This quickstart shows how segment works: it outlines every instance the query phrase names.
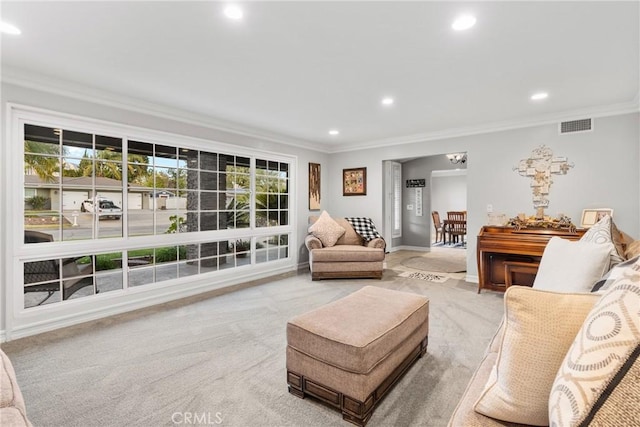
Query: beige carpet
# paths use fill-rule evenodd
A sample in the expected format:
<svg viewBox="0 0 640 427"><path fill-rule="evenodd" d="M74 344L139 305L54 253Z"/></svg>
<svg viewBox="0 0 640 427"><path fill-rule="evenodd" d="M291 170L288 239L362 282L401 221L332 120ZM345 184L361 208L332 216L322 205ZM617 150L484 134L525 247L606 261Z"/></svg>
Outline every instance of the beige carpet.
<svg viewBox="0 0 640 427"><path fill-rule="evenodd" d="M441 252L437 251L430 252L403 260L402 265L409 268L431 272L454 273L466 272L466 251L460 250L446 250Z"/></svg>
<svg viewBox="0 0 640 427"><path fill-rule="evenodd" d="M367 427L445 426L498 325L503 313L502 294L493 292L477 293L477 285L453 279L438 283L399 277L397 270L404 255L401 251L387 256L387 267L381 280L364 279L311 281L308 273L263 282L252 287L217 296L203 295L2 344L13 363L31 421L36 427L91 427L205 425L239 426L350 426L338 413L310 399L300 399L287 392L285 367L286 321L292 317L347 295L367 285L422 294L430 299L430 328L427 352L394 387L374 413ZM409 252L404 257L413 257L417 252Z"/></svg>

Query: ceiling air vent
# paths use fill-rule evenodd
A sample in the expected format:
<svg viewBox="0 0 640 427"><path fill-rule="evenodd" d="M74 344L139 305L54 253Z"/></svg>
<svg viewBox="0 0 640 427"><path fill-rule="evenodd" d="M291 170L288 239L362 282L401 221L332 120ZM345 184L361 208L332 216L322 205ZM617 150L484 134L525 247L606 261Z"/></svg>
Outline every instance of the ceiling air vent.
<svg viewBox="0 0 640 427"><path fill-rule="evenodd" d="M584 119L562 122L560 124L560 134L565 134L569 133L593 131L592 120L590 117L589 119Z"/></svg>

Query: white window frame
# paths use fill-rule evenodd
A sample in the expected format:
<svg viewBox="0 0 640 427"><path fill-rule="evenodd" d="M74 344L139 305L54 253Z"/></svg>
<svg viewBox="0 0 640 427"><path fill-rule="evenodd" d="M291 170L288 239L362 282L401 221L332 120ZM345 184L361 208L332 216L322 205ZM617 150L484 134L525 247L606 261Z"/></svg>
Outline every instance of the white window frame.
<svg viewBox="0 0 640 427"><path fill-rule="evenodd" d="M6 287L5 300L5 339L13 339L155 304L271 275L295 270L297 261L294 257L297 241L296 195L297 157L249 148L241 149L236 145L89 118L16 104L7 103L6 156L2 159L3 179L12 184L4 187L8 190L4 198L8 202L3 219L6 232L4 257L6 268L1 280L15 285ZM288 224L284 226L255 227L255 205L251 204L252 220L251 227L246 229L218 230L166 235L142 236L24 245L24 127L26 123L43 126L60 127L88 133L108 135L126 140L133 139L174 146L178 145L200 150L249 157L254 167L256 158L287 163L289 167ZM78 253L115 252L144 246L174 245L205 242L224 238L235 239L250 239L252 244L251 268L244 266L132 288L101 294L27 309L23 308L23 278L22 263L26 261L77 255ZM287 233L289 249L287 258L255 265L255 242L258 237ZM126 215L123 215L123 230L127 226ZM255 167L250 181L255 182ZM252 201L255 190L252 183Z"/></svg>
<svg viewBox="0 0 640 427"><path fill-rule="evenodd" d="M401 163L395 162L391 162L391 174L392 194L391 223L392 237L395 238L402 237L402 167Z"/></svg>

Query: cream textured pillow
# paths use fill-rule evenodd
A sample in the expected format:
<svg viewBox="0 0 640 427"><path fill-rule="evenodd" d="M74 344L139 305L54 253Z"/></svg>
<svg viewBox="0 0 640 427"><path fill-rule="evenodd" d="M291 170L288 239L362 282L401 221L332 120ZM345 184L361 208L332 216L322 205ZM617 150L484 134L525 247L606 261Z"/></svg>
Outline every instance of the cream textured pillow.
<svg viewBox="0 0 640 427"><path fill-rule="evenodd" d="M640 341L640 260L635 264L622 269L617 279L592 309L569 350L558 372L551 391L549 402L549 420L551 426L574 426L590 423L606 401L610 400L614 389L624 382L635 383L635 410L631 413L620 413L615 416L622 420L626 417L635 418L636 422L640 419L640 393L636 366L636 375L629 375L630 368L637 360ZM611 425L630 425L620 421L611 423Z"/></svg>
<svg viewBox="0 0 640 427"><path fill-rule="evenodd" d="M554 236L548 243L544 251L536 277L532 286L537 289L561 292L590 292L594 283L600 279L609 268L610 262L610 246L595 243L578 241L574 242Z"/></svg>
<svg viewBox="0 0 640 427"><path fill-rule="evenodd" d="M548 425L548 407L550 390L558 369L567 351L590 310L598 299L598 294L572 294L543 291L521 286L509 287L505 294L505 306L504 331L497 359L483 392L474 406L475 411L490 417L509 422L543 426Z"/></svg>
<svg viewBox="0 0 640 427"><path fill-rule="evenodd" d="M635 240L627 245L625 252L625 258L630 259L638 255L640 255L640 240Z"/></svg>
<svg viewBox="0 0 640 427"><path fill-rule="evenodd" d="M624 253L620 239L620 233L609 215L606 215L586 232L580 239L581 242L589 242L606 245L609 247L610 253L610 268L621 262L624 261Z"/></svg>
<svg viewBox="0 0 640 427"><path fill-rule="evenodd" d="M321 241L324 247L330 247L334 246L339 238L345 233L345 229L333 220L325 210L322 213L316 222L308 228L308 232L311 233Z"/></svg>

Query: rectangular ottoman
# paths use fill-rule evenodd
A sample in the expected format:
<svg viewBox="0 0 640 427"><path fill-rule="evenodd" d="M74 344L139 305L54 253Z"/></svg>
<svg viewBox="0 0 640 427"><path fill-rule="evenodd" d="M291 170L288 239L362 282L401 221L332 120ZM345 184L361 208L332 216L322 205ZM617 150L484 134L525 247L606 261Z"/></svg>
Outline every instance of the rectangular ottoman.
<svg viewBox="0 0 640 427"><path fill-rule="evenodd" d="M366 286L350 295L290 320L287 325L287 338L286 361L289 392L301 398L311 396L341 410L344 419L358 425L364 426L371 416L374 408L382 398L418 358L425 354L427 345L429 300L419 295L370 286Z"/></svg>

